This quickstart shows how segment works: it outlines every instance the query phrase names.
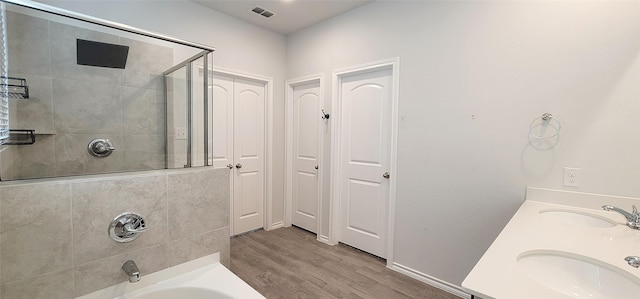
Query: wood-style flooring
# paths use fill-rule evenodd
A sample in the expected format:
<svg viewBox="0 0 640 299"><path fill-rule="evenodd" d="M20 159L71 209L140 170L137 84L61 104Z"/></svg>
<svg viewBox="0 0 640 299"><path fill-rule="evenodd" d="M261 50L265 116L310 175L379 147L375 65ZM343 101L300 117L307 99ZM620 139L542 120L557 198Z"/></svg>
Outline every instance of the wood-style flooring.
<svg viewBox="0 0 640 299"><path fill-rule="evenodd" d="M392 299L401 298L460 299L458 297L386 268L385 260L345 245L330 246L317 241L316 235L295 227L291 227L267 231L262 230L231 238L231 258L230 269L237 275L268 299L277 298L386 298Z"/></svg>

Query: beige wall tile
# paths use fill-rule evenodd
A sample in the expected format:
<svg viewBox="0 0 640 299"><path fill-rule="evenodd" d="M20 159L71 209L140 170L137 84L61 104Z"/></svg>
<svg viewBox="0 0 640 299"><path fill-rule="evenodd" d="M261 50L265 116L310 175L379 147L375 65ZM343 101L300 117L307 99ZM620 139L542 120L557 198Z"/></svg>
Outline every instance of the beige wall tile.
<svg viewBox="0 0 640 299"><path fill-rule="evenodd" d="M0 260L2 275L2 282L10 282L45 273L72 267L71 218L70 185L65 183L53 183L51 184L33 184L18 186L7 186L0 187L0 203L2 207L0 217Z"/></svg>
<svg viewBox="0 0 640 299"><path fill-rule="evenodd" d="M169 235L170 240L182 238L228 226L229 210L229 170L223 169L200 168L188 172L184 171L168 174L168 203L169 211L168 215Z"/></svg>
<svg viewBox="0 0 640 299"><path fill-rule="evenodd" d="M37 298L56 299L68 299L75 298L74 293L74 288L73 269L66 269L64 270L50 273L11 283L0 285L0 297L10 299L33 299Z"/></svg>
<svg viewBox="0 0 640 299"><path fill-rule="evenodd" d="M140 250L130 251L111 257L94 261L76 266L75 270L76 290L76 296L80 296L120 283L128 281L128 277L121 268L122 264L126 261L130 259L136 262L141 274L141 280L145 280L145 275L164 269L168 267L167 258L167 248L166 244L149 247Z"/></svg>
<svg viewBox="0 0 640 299"><path fill-rule="evenodd" d="M173 266L198 258L218 252L220 252L220 257L221 263L228 267L230 259L230 245L229 228L225 227L220 229L176 240L173 240L168 243L168 260L169 266Z"/></svg>
<svg viewBox="0 0 640 299"><path fill-rule="evenodd" d="M122 85L129 86L140 87L150 89L162 89L162 78L161 74L173 66L173 49L154 44L144 42L125 38L121 38L120 44L130 46L129 50L126 69L123 72L123 80Z"/></svg>
<svg viewBox="0 0 640 299"><path fill-rule="evenodd" d="M151 135L164 134L165 130L165 105L164 98L160 96L163 94L162 90L149 89L125 87L121 87L121 92L123 108L123 131L125 135Z"/></svg>
<svg viewBox="0 0 640 299"><path fill-rule="evenodd" d="M15 161L15 157L17 153L15 146L0 146L0 178L3 180L13 180L15 175L13 169Z"/></svg>
<svg viewBox="0 0 640 299"><path fill-rule="evenodd" d="M122 105L122 101L120 97L120 88L116 85L106 84L94 82L87 82L55 78L52 79L53 89L53 105L55 128L58 133L81 134L92 134L101 133L122 134L123 126Z"/></svg>
<svg viewBox="0 0 640 299"><path fill-rule="evenodd" d="M57 134L55 146L56 170L56 176L79 175L86 174L105 173L121 171L123 163L122 140L122 135L118 134ZM116 149L112 154L106 157L97 158L89 154L87 148L88 144L95 138L105 138L111 141Z"/></svg>
<svg viewBox="0 0 640 299"><path fill-rule="evenodd" d="M8 66L11 73L23 73L49 76L51 66L49 40L48 21L38 18L7 11L7 39L11 41L8 45Z"/></svg>
<svg viewBox="0 0 640 299"><path fill-rule="evenodd" d="M136 261L144 279L145 275L216 252L220 252L222 264L229 265L228 191L228 171L202 168L193 170L175 170L149 174L140 173L132 176L91 177L33 184L21 182L0 187L0 283L0 297L11 298L16 294L28 296L14 298L71 298L89 293L127 280L120 267L128 258ZM184 209L183 205L194 214L186 216L196 224L203 220L210 228L222 223L222 227L199 233L183 231L184 235L172 240L168 240L167 217L168 213L167 184L169 175L173 177L174 209ZM138 212L144 216L149 228L139 239L129 243L117 243L109 238L106 231L109 222L118 214L126 211ZM194 212L198 207L224 216L210 218L206 215ZM182 201L196 197L195 208ZM60 290L47 291L63 279ZM71 255L71 233L73 237L74 266ZM50 223L66 223L63 229ZM192 227L184 226L180 229L187 229Z"/></svg>
<svg viewBox="0 0 640 299"><path fill-rule="evenodd" d="M119 42L123 45L126 45L130 47L127 63L128 69L147 72L151 74L161 74L170 68L174 66L173 59L173 49L171 48L138 40L126 38L121 38Z"/></svg>
<svg viewBox="0 0 640 299"><path fill-rule="evenodd" d="M164 175L153 175L140 177L109 179L98 181L73 183L72 187L74 252L75 262L79 264L119 254L125 252L159 244L166 241L167 229L166 217L167 213L166 190L166 180ZM115 217L123 212L132 212L137 213L143 217L148 228L140 237L132 242L124 243L119 243L111 239L107 233L108 226Z"/></svg>
<svg viewBox="0 0 640 299"><path fill-rule="evenodd" d="M123 151L124 170L130 171L143 170L164 169L166 164L165 149L165 137L162 135L124 135Z"/></svg>
<svg viewBox="0 0 640 299"><path fill-rule="evenodd" d="M33 178L52 177L56 175L55 146L55 135L36 135L36 144L16 147L15 154L15 158L13 169L14 178L19 179Z"/></svg>

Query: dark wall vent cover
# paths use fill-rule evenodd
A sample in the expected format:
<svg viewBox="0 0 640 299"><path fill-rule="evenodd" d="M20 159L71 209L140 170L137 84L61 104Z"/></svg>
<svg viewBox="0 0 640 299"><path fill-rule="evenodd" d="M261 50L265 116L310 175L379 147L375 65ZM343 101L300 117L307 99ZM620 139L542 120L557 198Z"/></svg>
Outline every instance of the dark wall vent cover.
<svg viewBox="0 0 640 299"><path fill-rule="evenodd" d="M129 48L130 47L120 45L77 39L77 65L84 65L102 67L125 69Z"/></svg>

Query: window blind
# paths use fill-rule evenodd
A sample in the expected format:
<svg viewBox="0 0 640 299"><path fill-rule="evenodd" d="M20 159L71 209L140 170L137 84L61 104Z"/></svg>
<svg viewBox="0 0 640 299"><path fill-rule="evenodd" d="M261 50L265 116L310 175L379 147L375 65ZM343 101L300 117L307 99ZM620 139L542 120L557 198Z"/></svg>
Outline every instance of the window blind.
<svg viewBox="0 0 640 299"><path fill-rule="evenodd" d="M6 88L0 88L0 144L3 144L9 137L9 104L8 100L9 96L9 89L6 87L8 83L8 70L7 35L6 12L4 3L0 3L0 84Z"/></svg>

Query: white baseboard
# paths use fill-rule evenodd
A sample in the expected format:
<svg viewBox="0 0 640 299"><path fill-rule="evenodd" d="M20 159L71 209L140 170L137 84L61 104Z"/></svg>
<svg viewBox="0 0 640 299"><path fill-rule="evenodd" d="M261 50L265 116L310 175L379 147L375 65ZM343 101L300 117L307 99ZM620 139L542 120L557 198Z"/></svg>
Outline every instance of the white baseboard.
<svg viewBox="0 0 640 299"><path fill-rule="evenodd" d="M461 298L470 299L471 295L463 291L460 287L441 280L418 271L394 262L390 269L408 276L423 282L427 284L457 296Z"/></svg>
<svg viewBox="0 0 640 299"><path fill-rule="evenodd" d="M285 227L285 225L284 221L279 221L281 222L272 223L270 228L269 230L277 229L280 228Z"/></svg>
<svg viewBox="0 0 640 299"><path fill-rule="evenodd" d="M333 245L331 244L330 244L328 236L324 236L319 234L317 236L317 241L330 245Z"/></svg>

